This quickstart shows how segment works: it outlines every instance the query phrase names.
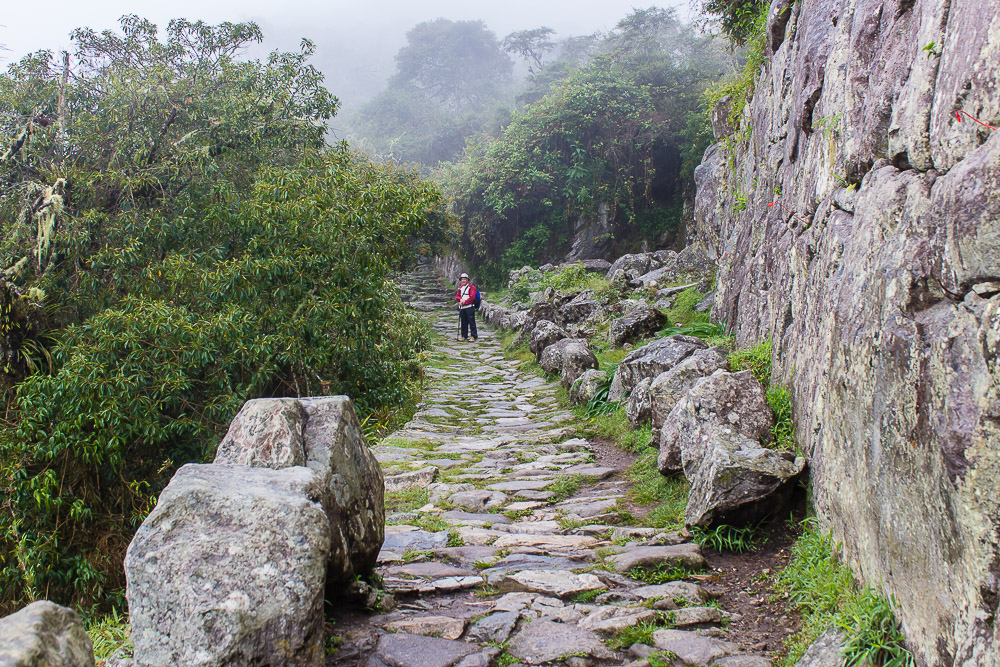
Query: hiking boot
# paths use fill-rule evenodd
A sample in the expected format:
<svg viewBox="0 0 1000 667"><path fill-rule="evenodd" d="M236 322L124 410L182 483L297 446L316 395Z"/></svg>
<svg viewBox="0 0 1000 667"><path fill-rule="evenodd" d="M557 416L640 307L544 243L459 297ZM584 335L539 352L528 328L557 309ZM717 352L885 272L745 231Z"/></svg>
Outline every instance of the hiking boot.
<svg viewBox="0 0 1000 667"><path fill-rule="evenodd" d="M473 337L472 340L472 342L474 342L478 341L478 337Z"/></svg>

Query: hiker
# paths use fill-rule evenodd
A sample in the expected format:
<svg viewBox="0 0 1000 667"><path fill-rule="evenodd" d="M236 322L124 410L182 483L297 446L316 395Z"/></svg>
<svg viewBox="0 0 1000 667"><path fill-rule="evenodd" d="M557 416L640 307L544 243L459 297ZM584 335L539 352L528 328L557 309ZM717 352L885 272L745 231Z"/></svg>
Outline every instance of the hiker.
<svg viewBox="0 0 1000 667"><path fill-rule="evenodd" d="M470 281L468 274L462 273L460 277L460 284L456 293L460 318L460 336L463 341L470 341L469 334L471 328L471 340L475 342L478 338L477 326L475 320L475 306L478 299L478 290Z"/></svg>

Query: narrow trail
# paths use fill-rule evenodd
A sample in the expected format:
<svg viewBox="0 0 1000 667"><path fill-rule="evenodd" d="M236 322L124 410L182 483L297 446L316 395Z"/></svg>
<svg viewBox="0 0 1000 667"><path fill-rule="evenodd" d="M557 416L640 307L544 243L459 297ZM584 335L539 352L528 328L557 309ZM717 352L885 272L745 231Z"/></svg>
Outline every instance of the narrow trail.
<svg viewBox="0 0 1000 667"><path fill-rule="evenodd" d="M427 365L424 397L411 421L374 449L386 475L386 536L377 568L385 591L378 611L339 609L332 614L340 645L327 664L378 667L463 667L522 664L599 665L651 664L642 658L667 650L690 664L760 667L772 664L766 658L742 654L723 628L741 618L722 610L715 592L692 581L670 581L707 569L700 547L662 529L618 525L629 485L623 474L627 458L602 455L601 447L577 436L573 413L559 406L556 384L517 369L517 362L505 359L493 331L480 324L478 342L457 342L457 315L448 305L451 295L428 266L406 278L412 307L425 311L434 331L434 345Z"/></svg>

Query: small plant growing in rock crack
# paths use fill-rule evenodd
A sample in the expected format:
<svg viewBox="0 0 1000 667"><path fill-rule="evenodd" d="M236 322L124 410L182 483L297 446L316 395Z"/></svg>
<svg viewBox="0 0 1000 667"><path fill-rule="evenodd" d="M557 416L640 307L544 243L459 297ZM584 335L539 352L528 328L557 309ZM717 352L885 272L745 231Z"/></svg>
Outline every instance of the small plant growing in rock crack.
<svg viewBox="0 0 1000 667"><path fill-rule="evenodd" d="M545 488L555 494L550 500L553 502L558 502L571 496L577 492L582 485L586 478L583 475L575 474L570 476L560 478Z"/></svg>
<svg viewBox="0 0 1000 667"><path fill-rule="evenodd" d="M446 545L448 547L460 547L465 545L464 540L461 535L456 529L453 529L448 532L448 537Z"/></svg>
<svg viewBox="0 0 1000 667"><path fill-rule="evenodd" d="M633 567L628 573L629 577L646 582L650 584L659 584L686 579L692 573L681 565L669 565L661 564L654 568Z"/></svg>
<svg viewBox="0 0 1000 667"><path fill-rule="evenodd" d="M794 450L796 446L792 413L791 395L788 387L778 386L772 386L767 389L766 400L774 415L775 423L771 430L773 448L781 450Z"/></svg>
<svg viewBox="0 0 1000 667"><path fill-rule="evenodd" d="M594 601L599 596L607 591L606 587L605 588L597 589L579 592L572 596L571 601L575 603L589 603Z"/></svg>
<svg viewBox="0 0 1000 667"><path fill-rule="evenodd" d="M488 584L481 584L473 593L473 595L478 598L492 598L500 595L500 590L498 587Z"/></svg>
<svg viewBox="0 0 1000 667"><path fill-rule="evenodd" d="M708 547L720 552L725 551L741 553L755 549L762 545L767 539L756 534L760 524L739 527L723 524L710 528L695 527L692 531L693 540L702 546Z"/></svg>
<svg viewBox="0 0 1000 667"><path fill-rule="evenodd" d="M643 621L624 629L606 641L608 647L614 650L623 650L637 643L649 645L653 644L653 633L668 626L670 622L668 615L659 613L654 620Z"/></svg>

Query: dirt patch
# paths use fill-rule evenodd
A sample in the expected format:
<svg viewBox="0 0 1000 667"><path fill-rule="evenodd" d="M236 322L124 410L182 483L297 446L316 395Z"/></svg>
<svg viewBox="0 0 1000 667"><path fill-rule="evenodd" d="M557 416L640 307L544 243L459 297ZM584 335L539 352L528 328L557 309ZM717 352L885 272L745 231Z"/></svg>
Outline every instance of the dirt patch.
<svg viewBox="0 0 1000 667"><path fill-rule="evenodd" d="M615 474L614 479L624 479L624 473L635 461L638 457L638 454L627 452L617 447L612 440L601 438L596 438L589 440L593 452L597 460L598 465L620 471Z"/></svg>
<svg viewBox="0 0 1000 667"><path fill-rule="evenodd" d="M797 526L805 517L805 502L803 497L795 503L791 513L792 521L787 514L761 527L761 535L767 540L759 549L744 553L721 553L709 548L702 549L717 580L700 582L705 588L720 596L721 607L735 616L728 628L728 640L736 643L747 652L760 654L767 653L773 658L783 656L785 640L801 628L801 615L789 606L785 599L775 596L772 587L775 576L787 565L790 558L790 549L800 533Z"/></svg>

